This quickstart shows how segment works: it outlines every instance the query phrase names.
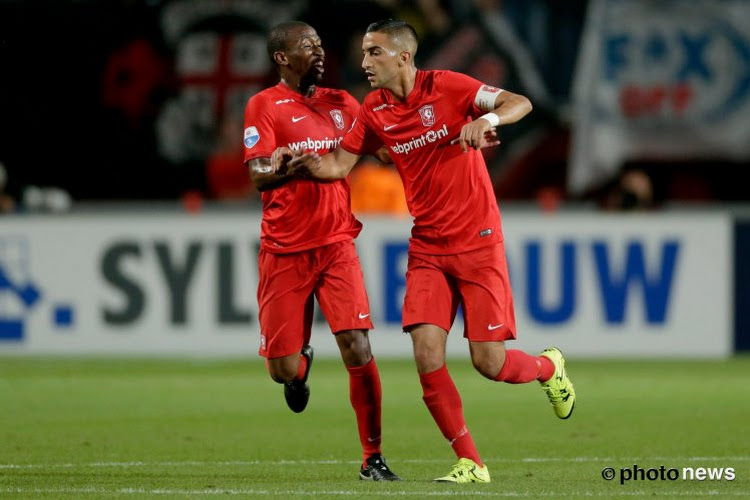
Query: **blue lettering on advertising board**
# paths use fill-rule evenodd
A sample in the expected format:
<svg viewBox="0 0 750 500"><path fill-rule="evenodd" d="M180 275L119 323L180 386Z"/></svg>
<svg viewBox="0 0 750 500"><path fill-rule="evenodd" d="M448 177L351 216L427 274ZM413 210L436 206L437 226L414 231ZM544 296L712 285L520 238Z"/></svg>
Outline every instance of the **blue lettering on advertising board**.
<svg viewBox="0 0 750 500"><path fill-rule="evenodd" d="M594 241L589 245L593 258L590 262L597 283L603 319L607 323L616 325L625 322L630 295L641 289L646 322L650 324L662 324L667 320L680 248L679 241L666 241L661 244L661 253L659 262L647 262L644 249L645 243L641 241L631 241L626 245L623 262L615 262L612 256L613 244L603 241ZM576 312L581 260L580 254L584 244L563 240L555 246L559 256L557 269L546 270L541 264L545 244L537 240L528 240L523 247L527 274L525 278L526 306L528 314L533 321L546 325L560 325L572 319ZM383 245L384 259L384 284L383 289L384 318L387 323L400 323L406 282L404 265L408 250L408 242L389 242ZM548 290L551 283L559 283L559 289L555 295L556 299L553 304L543 303L543 290ZM557 280L552 279L554 272L560 273ZM516 273L524 267L516 267Z"/></svg>
<svg viewBox="0 0 750 500"><path fill-rule="evenodd" d="M29 252L27 240L20 238L2 238L0 242L0 341L21 341L24 336L26 314L37 304L41 297L41 292L29 277Z"/></svg>
<svg viewBox="0 0 750 500"><path fill-rule="evenodd" d="M402 315L403 298L406 286L405 269L403 265L404 260L408 254L408 242L388 242L384 244L384 265L383 269L385 274L383 281L383 290L384 318L387 323L400 323Z"/></svg>
<svg viewBox="0 0 750 500"><path fill-rule="evenodd" d="M560 298L557 306L545 308L542 304L541 294L544 286L540 259L541 245L538 241L532 241L526 244L526 256L528 272L527 277L527 307L532 318L541 323L548 324L556 324L565 322L571 317L575 309L575 271L576 249L573 242L563 242L560 246L561 275L560 284Z"/></svg>
<svg viewBox="0 0 750 500"><path fill-rule="evenodd" d="M617 278L613 274L607 244L603 242L594 242L593 249L606 320L609 323L623 323L630 287L638 284L642 287L645 305L647 323L663 323L666 318L668 305L678 253L679 246L677 242L672 241L662 244L662 257L658 272L649 277L647 273L642 242L630 242L627 247L626 261L623 275Z"/></svg>

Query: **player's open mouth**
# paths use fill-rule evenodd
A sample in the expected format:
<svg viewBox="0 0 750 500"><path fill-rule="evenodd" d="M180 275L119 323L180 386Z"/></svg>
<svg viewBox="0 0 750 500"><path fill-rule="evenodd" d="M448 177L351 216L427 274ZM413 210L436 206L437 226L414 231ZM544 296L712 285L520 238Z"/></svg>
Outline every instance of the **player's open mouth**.
<svg viewBox="0 0 750 500"><path fill-rule="evenodd" d="M313 67L320 73L322 74L324 71L324 62L321 58L321 60L317 60L317 61L313 63Z"/></svg>
<svg viewBox="0 0 750 500"><path fill-rule="evenodd" d="M366 74L369 81L373 81L375 78L375 76L373 72L369 71L365 71Z"/></svg>

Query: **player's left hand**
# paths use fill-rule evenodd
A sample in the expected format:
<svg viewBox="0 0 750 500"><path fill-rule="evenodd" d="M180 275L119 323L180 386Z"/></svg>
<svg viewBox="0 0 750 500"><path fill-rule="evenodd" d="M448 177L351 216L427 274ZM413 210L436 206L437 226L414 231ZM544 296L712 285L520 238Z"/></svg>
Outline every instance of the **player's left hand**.
<svg viewBox="0 0 750 500"><path fill-rule="evenodd" d="M498 137L496 128L492 127L483 135L482 142L479 148L493 147L499 145L500 141Z"/></svg>
<svg viewBox="0 0 750 500"><path fill-rule="evenodd" d="M314 151L305 152L302 150L293 151L293 155L287 164L287 168L286 175L295 175L303 177L307 177L319 169L321 161L320 156Z"/></svg>
<svg viewBox="0 0 750 500"><path fill-rule="evenodd" d="M394 162L391 157L387 146L383 145L374 153L380 162L384 164L390 164Z"/></svg>
<svg viewBox="0 0 750 500"><path fill-rule="evenodd" d="M486 133L493 129L490 123L485 119L479 118L463 126L459 137L450 143L453 144L458 142L463 152L467 152L469 147L476 149L483 147L484 138Z"/></svg>
<svg viewBox="0 0 750 500"><path fill-rule="evenodd" d="M496 129L492 127L485 132L482 138L479 148L493 147L498 145L501 143L498 137ZM460 142L460 138L456 138L449 143L452 145L458 144ZM465 153L467 151L466 147L462 144L462 149Z"/></svg>

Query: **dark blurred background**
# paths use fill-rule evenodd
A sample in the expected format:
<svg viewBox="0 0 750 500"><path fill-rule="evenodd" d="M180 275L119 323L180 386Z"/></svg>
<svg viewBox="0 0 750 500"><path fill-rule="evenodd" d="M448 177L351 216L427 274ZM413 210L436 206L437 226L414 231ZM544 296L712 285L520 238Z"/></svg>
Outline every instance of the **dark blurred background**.
<svg viewBox="0 0 750 500"><path fill-rule="evenodd" d="M0 171L4 211L30 210L52 191L62 208L79 201L208 199L257 200L242 164L243 106L252 94L277 81L265 51L265 34L272 25L292 18L309 22L320 33L327 54L324 86L346 88L360 100L369 89L361 70L361 36L369 22L388 17L404 18L417 28L421 41L416 63L422 68L451 69L528 96L535 105L533 113L517 125L500 129L502 145L485 153L499 200L531 201L548 210L567 202L591 202L604 209L656 208L669 203L748 201L750 191L739 181L750 157L750 44L748 2L692 2L639 2L508 0L319 1L201 0L22 1L0 0Z"/></svg>

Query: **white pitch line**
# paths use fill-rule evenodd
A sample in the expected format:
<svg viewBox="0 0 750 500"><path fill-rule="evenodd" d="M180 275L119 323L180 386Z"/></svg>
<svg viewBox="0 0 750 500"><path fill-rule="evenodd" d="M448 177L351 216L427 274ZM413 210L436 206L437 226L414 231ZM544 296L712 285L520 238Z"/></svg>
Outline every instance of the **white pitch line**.
<svg viewBox="0 0 750 500"><path fill-rule="evenodd" d="M349 496L362 497L365 493L360 490L278 490L274 491L257 489L172 489L158 488L154 489L144 488L115 488L111 489L91 487L71 488L17 488L0 488L0 493L33 494L99 494L162 495L202 496L213 495L226 495L245 496L249 495L294 497L299 496ZM510 497L514 498L565 497L616 497L649 496L653 495L655 491L635 490L629 490L623 491L611 490L604 492L581 491L568 493L552 492L496 492L478 491L475 487L465 491L430 491L382 490L377 492L377 496L405 497L409 496L426 497ZM723 497L738 496L747 496L747 492L734 492L710 490L705 492L659 492L673 496L719 496Z"/></svg>
<svg viewBox="0 0 750 500"><path fill-rule="evenodd" d="M41 464L0 464L0 469L75 468L127 468L150 467L221 466L285 465L353 465L361 463L355 460L293 460L283 459L281 460L212 461L157 461L153 462L137 461ZM512 462L535 463L603 463L613 466L627 467L631 463L659 461L668 463L672 466L677 466L681 462L725 462L750 461L750 456L702 457L678 457L661 456L657 457L537 457L515 458L486 458L484 462L493 463ZM452 459L403 459L400 463L449 463Z"/></svg>

